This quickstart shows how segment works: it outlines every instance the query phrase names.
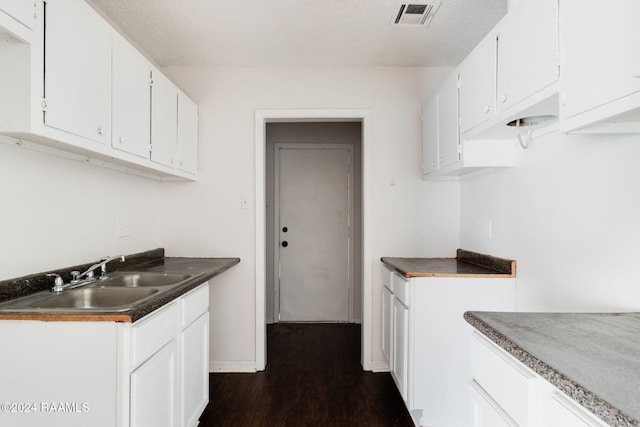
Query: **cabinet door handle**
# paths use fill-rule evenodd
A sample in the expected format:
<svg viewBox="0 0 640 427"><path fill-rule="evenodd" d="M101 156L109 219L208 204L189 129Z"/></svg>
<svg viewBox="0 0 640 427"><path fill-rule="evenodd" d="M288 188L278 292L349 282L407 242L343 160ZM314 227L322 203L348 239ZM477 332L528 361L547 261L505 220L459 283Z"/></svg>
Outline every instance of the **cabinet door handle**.
<svg viewBox="0 0 640 427"><path fill-rule="evenodd" d="M484 108L484 112L487 113L491 112L489 111L491 110L489 105L486 105Z"/></svg>
<svg viewBox="0 0 640 427"><path fill-rule="evenodd" d="M97 131L98 135L103 135L104 133L104 131L102 127L98 127Z"/></svg>
<svg viewBox="0 0 640 427"><path fill-rule="evenodd" d="M125 139L122 135L118 140L120 144L124 144L125 143Z"/></svg>
<svg viewBox="0 0 640 427"><path fill-rule="evenodd" d="M505 93L503 93L501 97L501 101L502 103L506 102L507 98L507 94Z"/></svg>

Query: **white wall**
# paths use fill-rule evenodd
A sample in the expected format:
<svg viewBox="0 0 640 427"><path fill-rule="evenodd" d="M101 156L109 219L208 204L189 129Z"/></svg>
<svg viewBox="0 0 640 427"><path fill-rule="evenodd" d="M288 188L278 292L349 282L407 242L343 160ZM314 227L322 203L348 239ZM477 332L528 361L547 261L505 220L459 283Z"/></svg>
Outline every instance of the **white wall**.
<svg viewBox="0 0 640 427"><path fill-rule="evenodd" d="M192 184L163 184L162 239L168 255L207 256L238 256L243 260L240 264L212 281L211 294L211 356L213 369L250 369L255 360L255 236L254 205L248 210L240 210L241 196L246 195L254 201L254 113L255 109L336 108L371 109L373 122L372 146L363 148L372 150L374 177L372 184L373 224L373 259L385 256L432 256L453 255L459 240L459 187L457 183L427 183L420 180L420 105L451 69L337 68L173 68L166 71L182 89L200 105L200 143L199 182ZM373 362L382 360L380 349L380 301L381 283L376 262L374 263L373 304Z"/></svg>
<svg viewBox="0 0 640 427"><path fill-rule="evenodd" d="M561 135L556 133L533 141L527 151L520 150L518 167L464 181L461 188L461 247L518 260L517 289L518 311L607 311L640 309L640 285L638 279L640 271L640 167L640 136L601 136ZM484 235L484 226L489 219L492 224L492 240Z"/></svg>
<svg viewBox="0 0 640 427"><path fill-rule="evenodd" d="M81 162L49 155L11 145L0 144L0 280L8 279L21 276L94 261L106 255L139 252L160 246L159 215L160 182ZM119 217L127 218L130 225L130 237L116 238L116 222Z"/></svg>

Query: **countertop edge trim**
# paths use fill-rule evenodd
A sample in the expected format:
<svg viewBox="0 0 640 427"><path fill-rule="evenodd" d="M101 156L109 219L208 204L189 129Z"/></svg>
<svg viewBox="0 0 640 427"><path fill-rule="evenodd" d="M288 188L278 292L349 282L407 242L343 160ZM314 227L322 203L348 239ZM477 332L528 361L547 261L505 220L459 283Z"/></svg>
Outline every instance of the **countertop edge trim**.
<svg viewBox="0 0 640 427"><path fill-rule="evenodd" d="M502 334L477 317L471 312L464 312L464 319L472 326L490 340L533 371L573 399L595 416L606 423L618 427L639 427L640 422L625 414L618 409L547 364L522 348ZM611 424L611 420L615 420L616 424Z"/></svg>

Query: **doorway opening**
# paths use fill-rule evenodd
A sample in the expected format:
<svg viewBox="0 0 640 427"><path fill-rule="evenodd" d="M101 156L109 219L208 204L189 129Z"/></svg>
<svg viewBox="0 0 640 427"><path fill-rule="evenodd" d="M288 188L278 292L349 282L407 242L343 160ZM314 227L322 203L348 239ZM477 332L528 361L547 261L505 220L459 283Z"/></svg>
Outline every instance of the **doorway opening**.
<svg viewBox="0 0 640 427"><path fill-rule="evenodd" d="M255 110L255 177L256 191L255 204L256 208L255 228L256 243L255 272L255 320L256 324L255 345L255 370L260 371L265 369L267 361L267 285L267 229L266 212L267 208L266 179L267 145L266 141L267 125L271 123L301 123L352 122L359 123L361 128L360 151L359 158L361 162L360 184L361 196L358 200L361 205L361 212L359 216L361 223L361 236L358 240L361 246L360 257L354 268L361 273L361 281L353 289L359 289L361 294L359 307L361 316L361 365L365 371L370 371L372 362L372 277L373 273L372 246L372 192L371 187L373 171L372 166L372 123L371 110L341 109L315 110L294 109L296 110Z"/></svg>
<svg viewBox="0 0 640 427"><path fill-rule="evenodd" d="M362 323L362 195L361 152L362 122L296 122L292 123L267 123L266 131L266 323L291 322L337 322Z"/></svg>

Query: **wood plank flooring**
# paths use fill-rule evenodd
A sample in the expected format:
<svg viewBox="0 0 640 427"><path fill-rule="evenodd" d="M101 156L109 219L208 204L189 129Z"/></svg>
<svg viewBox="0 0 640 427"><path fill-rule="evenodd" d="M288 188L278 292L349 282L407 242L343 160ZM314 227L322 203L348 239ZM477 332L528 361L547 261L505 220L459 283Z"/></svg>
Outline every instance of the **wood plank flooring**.
<svg viewBox="0 0 640 427"><path fill-rule="evenodd" d="M210 401L201 418L200 427L221 426L266 426L270 427L309 426L323 427L328 426L414 426L389 373L363 372L360 362L360 325L341 324L282 323L268 326L268 362L266 371L249 374L210 374Z"/></svg>

